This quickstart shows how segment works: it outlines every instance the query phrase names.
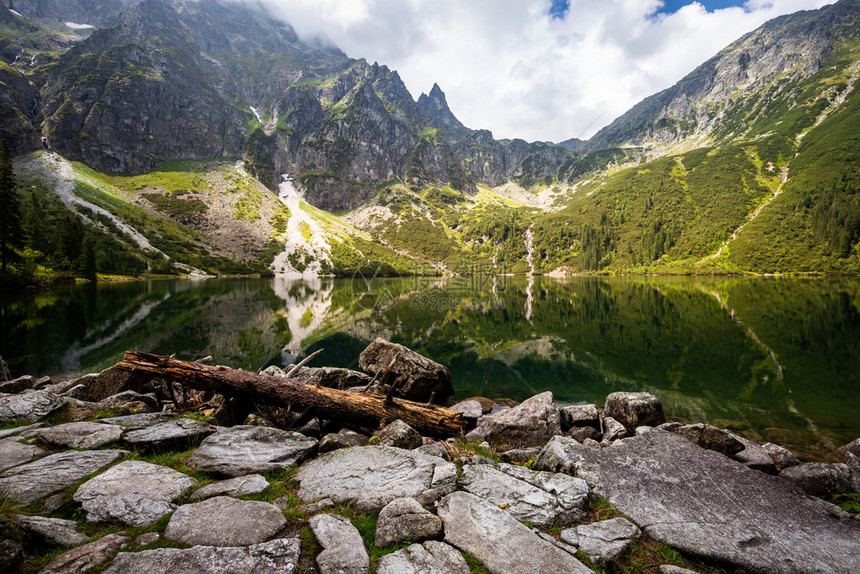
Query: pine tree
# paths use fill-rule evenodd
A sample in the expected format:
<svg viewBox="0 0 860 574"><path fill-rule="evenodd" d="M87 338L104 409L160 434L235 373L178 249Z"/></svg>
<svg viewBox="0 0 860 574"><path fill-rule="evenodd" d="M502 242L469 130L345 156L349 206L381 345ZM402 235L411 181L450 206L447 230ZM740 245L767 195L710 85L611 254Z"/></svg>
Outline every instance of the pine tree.
<svg viewBox="0 0 860 574"><path fill-rule="evenodd" d="M85 236L82 242L80 258L78 268L79 274L84 278L94 282L97 280L96 271L96 259L91 236L88 232Z"/></svg>
<svg viewBox="0 0 860 574"><path fill-rule="evenodd" d="M0 264L4 272L14 253L14 248L21 243L21 232L20 211L11 152L5 139L0 139Z"/></svg>
<svg viewBox="0 0 860 574"><path fill-rule="evenodd" d="M46 250L44 243L45 237L43 226L43 216L40 203L33 190L31 191L24 209L22 228L26 246L35 251L45 252Z"/></svg>

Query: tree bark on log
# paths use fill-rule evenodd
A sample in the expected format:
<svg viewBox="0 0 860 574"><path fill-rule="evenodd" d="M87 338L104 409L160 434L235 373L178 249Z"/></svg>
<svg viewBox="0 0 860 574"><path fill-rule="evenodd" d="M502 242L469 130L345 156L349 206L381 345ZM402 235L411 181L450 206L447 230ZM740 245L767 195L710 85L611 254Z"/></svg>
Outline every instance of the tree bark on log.
<svg viewBox="0 0 860 574"><path fill-rule="evenodd" d="M319 386L311 386L288 379L269 376L221 366L213 366L179 360L160 355L130 351L125 353L124 360L116 365L119 369L144 373L163 378L168 382L176 381L188 388L214 391L227 395L246 397L251 400L277 406L290 407L294 410L309 409L324 419L367 425L374 425L382 421L402 420L422 434L440 437L458 436L466 424L459 412L438 405L418 403L402 399L347 392Z"/></svg>

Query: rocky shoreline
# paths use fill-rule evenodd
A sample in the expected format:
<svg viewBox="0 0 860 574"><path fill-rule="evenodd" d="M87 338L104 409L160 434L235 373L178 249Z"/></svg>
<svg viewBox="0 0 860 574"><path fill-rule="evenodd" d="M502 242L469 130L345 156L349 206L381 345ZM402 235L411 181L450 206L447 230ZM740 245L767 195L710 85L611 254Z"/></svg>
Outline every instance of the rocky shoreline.
<svg viewBox="0 0 860 574"><path fill-rule="evenodd" d="M478 397L451 405L465 421L462 436L442 439L423 436L400 420L382 421L373 428L316 419L311 412L296 412L187 389L116 368L61 383L25 376L0 385L0 572L86 573L193 572L442 574L446 573L649 572L860 573L860 438L836 451L837 463L803 463L778 444L759 445L729 431L708 425L667 422L659 399L647 393L611 393L602 410L593 404L558 406L549 392L517 404L502 404ZM385 374L359 361L368 374L338 369L301 367L289 375L311 384L410 398L450 395L451 376L442 365L379 339L370 347L391 346L394 355ZM272 366L263 373L282 378L285 372Z"/></svg>

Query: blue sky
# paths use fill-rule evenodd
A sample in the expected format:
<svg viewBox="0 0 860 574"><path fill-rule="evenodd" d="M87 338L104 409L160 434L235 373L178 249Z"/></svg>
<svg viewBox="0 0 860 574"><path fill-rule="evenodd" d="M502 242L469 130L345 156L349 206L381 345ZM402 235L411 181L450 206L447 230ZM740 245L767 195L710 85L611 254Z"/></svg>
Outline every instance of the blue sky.
<svg viewBox="0 0 860 574"><path fill-rule="evenodd" d="M817 9L835 0L545 0L264 0L235 0L267 5L275 15L290 23L302 38L325 38L352 57L375 61L397 71L414 98L439 83L454 114L469 128L491 130L496 138L560 141L574 137L586 139L647 96L669 87L728 45L770 19L796 11Z"/></svg>

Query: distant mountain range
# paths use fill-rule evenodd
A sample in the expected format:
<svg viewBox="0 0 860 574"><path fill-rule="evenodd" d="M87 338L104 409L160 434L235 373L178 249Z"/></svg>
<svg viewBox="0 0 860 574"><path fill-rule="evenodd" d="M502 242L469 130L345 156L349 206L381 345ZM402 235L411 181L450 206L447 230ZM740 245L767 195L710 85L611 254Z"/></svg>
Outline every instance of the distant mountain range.
<svg viewBox="0 0 860 574"><path fill-rule="evenodd" d="M860 71L860 0L843 0L821 9L779 17L738 40L671 87L644 100L585 142L573 138L559 144L494 139L489 131L466 128L452 113L438 84L414 101L396 72L380 64L351 59L338 49L302 41L289 25L245 4L215 0L0 0L0 84L0 134L18 155L48 150L112 177L132 177L174 160L243 160L243 170L277 195L285 175L307 203L332 212L351 210L344 220L319 213L321 241L291 239L271 220L253 247L223 251L229 241L208 241L209 254L248 260L290 245L283 269L297 271L312 259L346 272L346 261L376 243L392 273L413 263L449 273L475 263L518 272L644 271L686 272L860 272L860 126L856 80ZM194 224L178 219L176 204L117 193L120 199L195 231ZM213 235L218 219L198 220L196 232ZM109 236L110 228L77 209L76 214ZM165 249L165 254L194 267L188 256ZM170 185L145 190L171 199ZM115 239L137 250L121 233Z"/></svg>

